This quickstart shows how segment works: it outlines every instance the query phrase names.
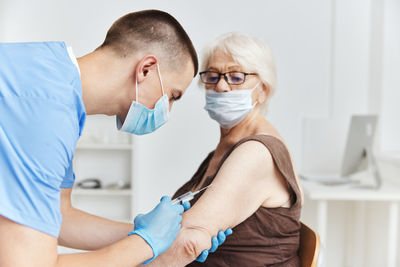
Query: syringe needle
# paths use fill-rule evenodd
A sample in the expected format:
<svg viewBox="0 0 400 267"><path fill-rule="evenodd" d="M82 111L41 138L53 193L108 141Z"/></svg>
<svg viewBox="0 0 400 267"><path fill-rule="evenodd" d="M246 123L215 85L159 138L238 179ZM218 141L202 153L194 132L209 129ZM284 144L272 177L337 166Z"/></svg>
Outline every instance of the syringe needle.
<svg viewBox="0 0 400 267"><path fill-rule="evenodd" d="M201 192L202 191L203 191L212 186L212 184L211 184L193 193L196 194L197 194Z"/></svg>
<svg viewBox="0 0 400 267"><path fill-rule="evenodd" d="M174 204L183 203L183 202L192 200L196 194L197 195L200 192L210 187L213 184L210 184L210 185L203 188L197 191L193 192L190 191L174 199L173 199L171 203Z"/></svg>

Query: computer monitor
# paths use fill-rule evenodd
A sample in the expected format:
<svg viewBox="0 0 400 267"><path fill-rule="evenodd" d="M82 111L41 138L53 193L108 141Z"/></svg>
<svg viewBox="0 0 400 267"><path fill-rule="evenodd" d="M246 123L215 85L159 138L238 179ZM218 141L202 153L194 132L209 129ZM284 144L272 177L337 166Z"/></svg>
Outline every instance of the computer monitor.
<svg viewBox="0 0 400 267"><path fill-rule="evenodd" d="M378 116L376 115L353 115L351 119L350 125L347 138L347 141L343 158L341 170L341 175L346 178L350 175L366 169L367 168L371 168L373 174L375 179L375 183L374 188L379 188L381 184L381 179L377 165L372 151Z"/></svg>

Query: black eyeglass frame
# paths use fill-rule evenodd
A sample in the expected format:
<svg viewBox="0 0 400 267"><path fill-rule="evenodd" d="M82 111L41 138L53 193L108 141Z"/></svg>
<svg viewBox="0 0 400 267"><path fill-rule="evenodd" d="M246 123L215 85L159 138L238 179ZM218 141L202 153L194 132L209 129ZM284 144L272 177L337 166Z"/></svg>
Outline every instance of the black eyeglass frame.
<svg viewBox="0 0 400 267"><path fill-rule="evenodd" d="M243 84L246 80L246 77L250 75L258 75L258 73L248 73L237 71L232 71L224 73L222 73L214 71L202 71L204 72L200 72L199 74L201 81L205 84L218 84L218 83L220 80L221 76L224 76L224 80L230 85L239 85ZM243 82L239 83L230 83L228 80L227 74L231 74L229 73L240 73L244 75ZM205 82L203 79L202 75L206 73L215 73L219 75L218 78L218 79L215 83Z"/></svg>

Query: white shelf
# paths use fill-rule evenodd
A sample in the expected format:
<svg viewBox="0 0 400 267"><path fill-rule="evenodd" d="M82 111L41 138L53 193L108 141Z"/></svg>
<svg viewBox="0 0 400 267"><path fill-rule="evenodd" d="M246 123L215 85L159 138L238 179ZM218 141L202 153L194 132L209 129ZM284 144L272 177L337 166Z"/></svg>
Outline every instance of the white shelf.
<svg viewBox="0 0 400 267"><path fill-rule="evenodd" d="M72 191L72 195L81 196L131 196L132 194L132 190L130 189L86 189L74 188Z"/></svg>
<svg viewBox="0 0 400 267"><path fill-rule="evenodd" d="M100 144L78 144L76 148L78 150L132 150L133 148L131 144L104 144L98 143Z"/></svg>
<svg viewBox="0 0 400 267"><path fill-rule="evenodd" d="M358 188L351 184L340 185L336 185L332 186L319 184L315 182L302 180L301 183L303 187L304 193L306 197L312 200L325 200L348 201L356 201L354 200L363 201L400 201L400 187L394 184L385 181L380 189L376 190L364 188Z"/></svg>
<svg viewBox="0 0 400 267"><path fill-rule="evenodd" d="M400 165L400 151L395 151L393 152L382 152L378 154L377 159L382 161L394 164L396 164Z"/></svg>

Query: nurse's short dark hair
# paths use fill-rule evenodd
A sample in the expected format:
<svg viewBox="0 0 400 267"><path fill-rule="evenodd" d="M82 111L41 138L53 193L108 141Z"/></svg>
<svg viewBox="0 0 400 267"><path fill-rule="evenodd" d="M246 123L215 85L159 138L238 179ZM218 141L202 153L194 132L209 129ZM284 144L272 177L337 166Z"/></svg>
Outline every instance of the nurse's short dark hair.
<svg viewBox="0 0 400 267"><path fill-rule="evenodd" d="M171 15L165 12L157 10L144 10L142 11L129 13L115 21L109 30L103 43L99 48L103 48L108 47L113 49L119 56L126 56L137 51L143 51L157 55L157 53L169 62L167 62L171 67L175 67L178 72L180 66L185 66L183 63L190 59L194 67L194 77L197 73L198 69L198 59L197 54L192 42L186 32L177 20Z"/></svg>

